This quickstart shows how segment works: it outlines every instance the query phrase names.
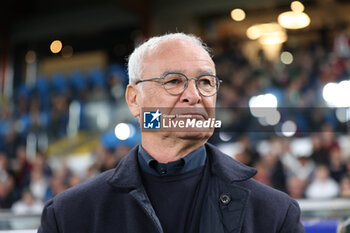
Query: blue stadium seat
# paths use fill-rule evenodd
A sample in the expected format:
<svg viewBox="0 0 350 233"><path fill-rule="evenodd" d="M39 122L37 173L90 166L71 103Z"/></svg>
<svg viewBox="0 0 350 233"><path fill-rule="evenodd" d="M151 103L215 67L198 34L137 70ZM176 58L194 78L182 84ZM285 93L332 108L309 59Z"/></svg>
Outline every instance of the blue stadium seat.
<svg viewBox="0 0 350 233"><path fill-rule="evenodd" d="M110 76L111 75L115 77L119 77L123 84L126 86L128 82L128 77L126 68L120 64L116 63L115 63L113 64L112 64L108 67L107 72Z"/></svg>
<svg viewBox="0 0 350 233"><path fill-rule="evenodd" d="M70 83L70 84L74 91L79 91L87 88L87 80L80 71L76 70L71 74Z"/></svg>
<svg viewBox="0 0 350 233"><path fill-rule="evenodd" d="M57 73L53 75L53 77L52 81L51 86L54 92L61 94L67 91L68 90L68 86L66 81L63 75L59 73Z"/></svg>
<svg viewBox="0 0 350 233"><path fill-rule="evenodd" d="M93 88L97 87L102 88L104 88L106 85L106 80L104 72L96 68L92 68L94 69L91 69L89 75L90 73L90 78L89 80L92 87Z"/></svg>

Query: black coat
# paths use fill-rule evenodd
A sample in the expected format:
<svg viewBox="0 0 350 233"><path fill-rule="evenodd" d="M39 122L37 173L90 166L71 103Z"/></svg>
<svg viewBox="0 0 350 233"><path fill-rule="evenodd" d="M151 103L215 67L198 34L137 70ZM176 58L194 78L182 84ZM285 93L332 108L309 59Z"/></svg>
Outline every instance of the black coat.
<svg viewBox="0 0 350 233"><path fill-rule="evenodd" d="M116 168L103 173L96 177L84 183L59 194L47 203L43 212L39 233L159 233L163 233L160 223L154 211L143 186L137 159L137 146L119 163ZM300 222L300 210L298 204L287 195L262 184L251 178L256 174L256 170L241 164L221 152L214 146L206 143L206 148L210 166L210 175L207 192L202 209L200 220L200 233L278 233L300 233L305 231Z"/></svg>

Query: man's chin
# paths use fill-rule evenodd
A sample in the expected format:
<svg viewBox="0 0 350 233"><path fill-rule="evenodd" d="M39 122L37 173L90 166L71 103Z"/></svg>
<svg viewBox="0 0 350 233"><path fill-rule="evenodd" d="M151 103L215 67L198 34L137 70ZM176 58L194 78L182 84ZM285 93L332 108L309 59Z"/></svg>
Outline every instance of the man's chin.
<svg viewBox="0 0 350 233"><path fill-rule="evenodd" d="M193 131L189 132L175 132L176 137L185 140L192 140L190 141L197 140L206 140L210 138L212 136L213 132L206 131L204 132L196 131Z"/></svg>

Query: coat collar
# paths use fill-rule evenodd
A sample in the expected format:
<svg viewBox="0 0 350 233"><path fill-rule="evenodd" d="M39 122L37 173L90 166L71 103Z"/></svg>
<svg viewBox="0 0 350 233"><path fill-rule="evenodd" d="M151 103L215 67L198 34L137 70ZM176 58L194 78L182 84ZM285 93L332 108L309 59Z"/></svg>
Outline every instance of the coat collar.
<svg viewBox="0 0 350 233"><path fill-rule="evenodd" d="M216 175L225 181L229 183L235 182L244 181L254 176L258 171L254 168L249 167L233 159L227 155L223 153L216 147L209 143L206 143L207 154L211 157L211 169L212 173Z"/></svg>
<svg viewBox="0 0 350 233"><path fill-rule="evenodd" d="M210 160L210 164L212 173L225 181L229 183L242 181L246 180L250 178L256 174L256 169L246 166L234 160L219 150L214 146L206 142L205 147L206 145L207 154ZM107 182L114 187L118 188L131 189L139 187L142 185L142 181L137 157L138 150L138 146L135 146L128 154L125 158L123 158L115 169L112 176L108 180Z"/></svg>
<svg viewBox="0 0 350 233"><path fill-rule="evenodd" d="M142 184L142 180L138 163L137 155L138 151L138 146L135 146L119 163L115 169L112 176L106 181L110 184L110 185L116 188L127 189L135 189L141 186Z"/></svg>

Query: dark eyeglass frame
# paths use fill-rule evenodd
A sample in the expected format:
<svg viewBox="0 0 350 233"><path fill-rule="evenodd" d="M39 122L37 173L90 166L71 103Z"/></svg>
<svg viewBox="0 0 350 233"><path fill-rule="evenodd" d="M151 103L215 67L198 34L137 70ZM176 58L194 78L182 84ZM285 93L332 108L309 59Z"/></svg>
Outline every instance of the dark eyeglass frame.
<svg viewBox="0 0 350 233"><path fill-rule="evenodd" d="M196 87L200 94L206 97L210 97L214 95L218 92L220 85L223 81L224 80L220 80L216 75L207 74L201 75L196 78L188 78L185 74L177 72L170 72L165 74L160 77L156 77L148 79L139 80L135 82L136 85L143 82L158 80L162 80L162 85L163 87L166 91L168 93L175 96L180 95L185 91L188 86L189 80L194 80L195 82ZM171 93L165 88L164 83L165 83L164 80L167 75L172 75L170 74L181 75L186 78L186 82L184 86L184 88L180 93L176 94ZM198 82L202 77L206 77L208 76L216 78L217 82L216 88L216 92L210 95L206 95L202 93L198 86Z"/></svg>

